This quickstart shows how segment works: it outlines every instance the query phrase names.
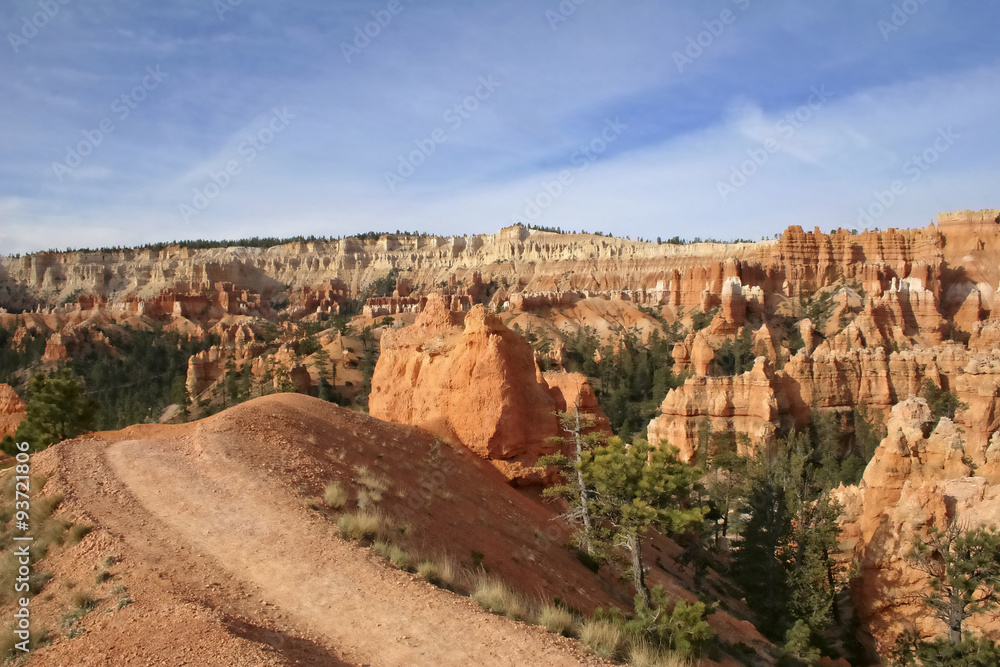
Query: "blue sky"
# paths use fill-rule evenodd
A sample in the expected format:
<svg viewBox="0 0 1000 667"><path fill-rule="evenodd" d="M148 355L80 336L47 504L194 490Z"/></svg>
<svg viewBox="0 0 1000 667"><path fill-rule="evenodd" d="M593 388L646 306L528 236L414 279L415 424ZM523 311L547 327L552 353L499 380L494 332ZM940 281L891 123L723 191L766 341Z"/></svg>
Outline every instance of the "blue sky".
<svg viewBox="0 0 1000 667"><path fill-rule="evenodd" d="M9 0L0 7L0 147L0 253L197 238L351 234L369 230L418 230L441 234L492 233L514 221L643 237L767 238L795 223L807 228L924 227L940 211L999 207L1000 9L993 3L946 3L942 0L803 2L736 0L677 2L582 0L481 1L385 0L354 1L180 0L167 3L69 0Z"/></svg>

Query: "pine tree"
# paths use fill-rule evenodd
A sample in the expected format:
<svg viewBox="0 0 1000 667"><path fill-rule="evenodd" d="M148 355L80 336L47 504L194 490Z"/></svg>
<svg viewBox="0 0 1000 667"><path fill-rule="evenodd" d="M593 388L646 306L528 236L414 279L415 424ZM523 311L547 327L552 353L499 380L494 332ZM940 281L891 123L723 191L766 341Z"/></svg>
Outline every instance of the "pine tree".
<svg viewBox="0 0 1000 667"><path fill-rule="evenodd" d="M751 491L740 507L741 514L750 515L740 537L733 559L734 577L746 594L747 603L760 619L760 629L764 634L773 638L780 637L786 625L785 621L790 597L787 584L787 571L789 567L791 523L784 490L771 470L757 472L751 482Z"/></svg>
<svg viewBox="0 0 1000 667"><path fill-rule="evenodd" d="M928 539L917 538L908 556L913 567L929 576L931 591L924 599L934 615L948 626L950 643L957 645L963 641L963 622L970 616L992 610L1000 603L1000 536L995 527L982 526L966 530L956 522L951 522L943 531L935 526L930 527Z"/></svg>
<svg viewBox="0 0 1000 667"><path fill-rule="evenodd" d="M567 444L572 448L574 458L570 459L560 453L543 457L539 460L537 465L544 466L556 465L563 470L568 482L545 489L543 495L548 498L560 497L568 501L570 509L566 516L569 521L581 525L580 540L580 547L589 554L594 556L593 529L589 506L590 494L585 481L581 463L583 453L590 450L604 439L604 434L600 432L593 432L594 419L591 415L582 413L578 401L573 412L556 412L563 431L568 434L565 439Z"/></svg>
<svg viewBox="0 0 1000 667"><path fill-rule="evenodd" d="M28 441L35 451L93 429L96 423L97 403L86 396L83 386L67 367L63 367L50 374L39 373L33 377L29 385L29 398L26 408L26 416L17 429L16 438L18 442Z"/></svg>
<svg viewBox="0 0 1000 667"><path fill-rule="evenodd" d="M605 531L604 539L611 545L627 552L630 558L633 582L644 603L648 606L650 601L642 555L643 538L650 529L657 529L669 534L676 534L703 520L708 508L691 505L692 490L700 471L677 460L677 449L665 444L654 450L646 440L638 439L628 446L618 437L612 437L607 444L582 453L580 464L585 485L592 490L590 505L595 523Z"/></svg>

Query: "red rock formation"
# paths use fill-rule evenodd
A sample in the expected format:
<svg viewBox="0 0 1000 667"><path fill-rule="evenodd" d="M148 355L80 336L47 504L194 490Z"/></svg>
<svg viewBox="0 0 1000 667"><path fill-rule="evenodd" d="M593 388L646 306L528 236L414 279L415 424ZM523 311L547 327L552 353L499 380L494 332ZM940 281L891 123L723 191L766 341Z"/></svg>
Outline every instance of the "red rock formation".
<svg viewBox="0 0 1000 667"><path fill-rule="evenodd" d="M75 337L68 331L64 333L55 332L48 340L42 359L45 362L57 362L67 359L69 355L67 344L72 347L76 342Z"/></svg>
<svg viewBox="0 0 1000 667"><path fill-rule="evenodd" d="M495 464L510 480L539 481L539 470L530 468L538 457L560 449L549 438L562 435L554 413L576 399L576 390L569 387L583 376L552 375L558 390L552 391L535 363L533 350L522 337L505 327L497 315L488 314L482 306L474 306L464 318L464 326L456 325L462 315L449 311L441 298L432 297L413 326L383 333L381 353L373 378L368 410L376 419L419 426L449 441L461 443ZM581 402L599 411L588 387L580 387Z"/></svg>
<svg viewBox="0 0 1000 667"><path fill-rule="evenodd" d="M970 467L962 432L949 419L943 419L931 433L931 412L923 398L905 400L892 408L886 439L879 445L858 486L838 489L836 495L843 505L841 545L850 558L856 559L859 569L850 591L861 625L861 638L872 648L886 655L902 630L915 627L925 638L943 634L943 625L930 616L921 599L928 589L927 577L910 566L906 556L916 535L924 535L932 524L943 529L952 519L971 525L995 522L1000 513L1000 487L994 486L1000 479L1000 444L976 470ZM1000 630L1000 620L985 615L966 622L969 629Z"/></svg>
<svg viewBox="0 0 1000 667"><path fill-rule="evenodd" d="M6 384L0 384L0 438L9 435L13 436L19 425L26 415L26 405L12 388Z"/></svg>
<svg viewBox="0 0 1000 667"><path fill-rule="evenodd" d="M555 410L561 412L573 412L578 408L582 414L589 415L593 421L595 430L599 430L611 435L610 422L598 404L597 397L586 376L580 373L569 373L562 371L551 371L543 374L543 378L555 400Z"/></svg>
<svg viewBox="0 0 1000 667"><path fill-rule="evenodd" d="M778 421L778 405L773 388L774 376L766 360L759 356L752 370L739 376L713 377L696 376L687 379L684 385L669 392L660 407L662 415L650 422L647 433L650 442L657 443L664 441L678 448L681 460L690 461L698 458L698 431L700 423L707 417L711 422L713 431L727 430L748 434L755 443L763 442L774 430Z"/></svg>

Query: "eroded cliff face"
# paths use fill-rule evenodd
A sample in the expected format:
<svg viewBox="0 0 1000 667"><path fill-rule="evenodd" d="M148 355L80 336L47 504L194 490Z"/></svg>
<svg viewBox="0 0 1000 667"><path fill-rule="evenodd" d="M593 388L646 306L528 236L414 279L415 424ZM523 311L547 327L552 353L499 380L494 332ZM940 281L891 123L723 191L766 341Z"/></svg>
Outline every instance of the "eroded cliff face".
<svg viewBox="0 0 1000 667"><path fill-rule="evenodd" d="M735 430L747 433L758 444L775 430L806 427L813 409L847 411L861 403L885 415L896 402L918 394L925 379L954 392L970 407L956 415L972 455L982 462L987 442L998 427L1000 322L993 313L995 266L1000 255L1000 230L997 211L942 213L938 225L916 230L852 233L843 230L827 235L790 228L752 271L736 259L728 263L736 277L726 277L717 301L706 287L702 310L718 305L720 309L707 327L691 333L674 347L674 372L694 375L668 394L648 429L650 439L668 438L687 460L698 456L698 425L708 418L713 431ZM750 355L760 355L752 371L734 378L721 377L721 348L742 334L749 327ZM779 317L795 325L781 332ZM801 340L794 349L790 340L794 332ZM820 319L815 322L805 316L812 312Z"/></svg>
<svg viewBox="0 0 1000 667"><path fill-rule="evenodd" d="M488 313L480 304L463 316L448 310L441 298L432 298L413 326L382 334L380 357L373 376L368 410L372 416L387 421L419 426L454 444L460 443L492 462L513 482L540 482L543 471L533 467L539 456L559 451L567 445L550 440L564 435L555 414L579 404L582 411L592 413L599 425L607 422L584 375L559 373L542 374L536 363L534 352L523 337L507 328L497 316Z"/></svg>
<svg viewBox="0 0 1000 667"><path fill-rule="evenodd" d="M0 306L24 309L55 307L65 301L130 309L147 308L156 313L200 316L211 307L232 313L254 311L282 293L303 309L328 308L396 268L418 297L453 276L469 285L478 272L484 284L503 283L504 294L546 295L570 292L615 293L686 309L731 301L732 289L723 290L728 279L738 278L746 288L759 288L762 294L792 296L813 292L838 281L857 284L868 292L888 290L892 279L916 278L957 311L971 290L954 284L986 285L983 303L991 309L993 286L1000 275L987 256L1000 248L993 211L943 214L937 227L853 234L843 229L829 235L792 227L777 241L732 244L708 243L685 245L658 244L583 234L554 234L513 226L495 234L444 238L386 235L377 240L347 239L288 244L276 247L195 249L180 247L100 252L37 253L16 258L0 258ZM731 320L739 319L740 298L728 309ZM966 267L963 276L953 275L955 266ZM414 298L408 292L397 298Z"/></svg>
<svg viewBox="0 0 1000 667"><path fill-rule="evenodd" d="M946 528L953 520L962 525L996 524L1000 512L1000 435L995 436L980 462L974 465L961 430L945 417L934 427L926 400L912 397L893 406L888 424L888 435L879 445L858 486L842 487L833 493L843 506L841 545L847 557L857 563L857 576L852 582L851 597L862 628L862 639L881 654L889 653L898 634L907 629L915 629L926 639L947 633L942 623L930 616L922 600L929 588L928 577L913 567L907 556L916 535L926 538L929 527ZM1000 631L1000 619L983 613L966 621L967 630Z"/></svg>

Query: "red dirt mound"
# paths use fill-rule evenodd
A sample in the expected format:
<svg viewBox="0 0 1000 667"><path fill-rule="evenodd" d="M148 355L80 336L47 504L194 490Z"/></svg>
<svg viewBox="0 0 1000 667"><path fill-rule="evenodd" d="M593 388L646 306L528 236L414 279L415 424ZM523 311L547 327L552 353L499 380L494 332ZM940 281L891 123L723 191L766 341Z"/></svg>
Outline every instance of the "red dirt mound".
<svg viewBox="0 0 1000 667"><path fill-rule="evenodd" d="M95 527L79 544L55 548L37 567L55 576L31 604L33 631L49 630L53 644L33 650L31 664L48 665L336 665L601 664L581 654L578 645L537 628L486 614L472 600L435 588L342 539L328 510L315 508L326 484L337 480L349 493L348 511L363 490L405 533L408 549L430 556L447 553L466 566L479 565L544 600L557 596L584 609L614 601L613 588L585 569L563 545L567 536L551 520L550 510L517 493L494 468L463 448L456 450L417 428L387 424L301 395L285 394L254 400L199 422L177 426L139 426L64 442L33 458L33 472L50 476L40 495L65 494L58 516ZM95 610L72 619L74 594L96 600Z"/></svg>

